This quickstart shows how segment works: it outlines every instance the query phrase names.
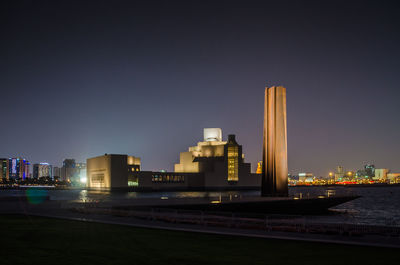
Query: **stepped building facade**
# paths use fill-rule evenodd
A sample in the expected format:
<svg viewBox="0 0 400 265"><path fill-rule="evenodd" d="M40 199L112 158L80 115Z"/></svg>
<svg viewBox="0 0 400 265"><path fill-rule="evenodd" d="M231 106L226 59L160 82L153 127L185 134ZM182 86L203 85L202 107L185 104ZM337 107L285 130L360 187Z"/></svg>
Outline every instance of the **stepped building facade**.
<svg viewBox="0 0 400 265"><path fill-rule="evenodd" d="M123 155L105 155L87 160L87 183L89 188L131 188L141 190L208 190L255 189L260 187L261 183L261 174L251 173L251 167L250 163L245 163L241 145L236 142L235 135L229 135L226 141L222 141L222 132L220 128L205 128L203 141L199 142L196 146L189 147L187 151L180 153L179 159L179 163L174 165L174 172L166 172L144 171L140 170L140 158L136 158L129 160L131 156Z"/></svg>

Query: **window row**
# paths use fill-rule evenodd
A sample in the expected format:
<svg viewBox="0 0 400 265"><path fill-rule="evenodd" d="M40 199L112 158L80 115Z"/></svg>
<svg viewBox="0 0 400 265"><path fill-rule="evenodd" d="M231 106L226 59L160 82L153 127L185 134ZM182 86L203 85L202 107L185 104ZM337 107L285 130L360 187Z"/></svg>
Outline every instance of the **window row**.
<svg viewBox="0 0 400 265"><path fill-rule="evenodd" d="M184 182L185 180L185 176L179 175L152 175L152 182L175 182L173 183L180 182Z"/></svg>

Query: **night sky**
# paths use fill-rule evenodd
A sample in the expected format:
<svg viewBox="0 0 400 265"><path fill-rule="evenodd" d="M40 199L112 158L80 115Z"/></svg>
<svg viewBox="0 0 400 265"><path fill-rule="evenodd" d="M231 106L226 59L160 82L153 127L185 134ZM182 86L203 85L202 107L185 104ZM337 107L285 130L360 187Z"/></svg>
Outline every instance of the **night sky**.
<svg viewBox="0 0 400 265"><path fill-rule="evenodd" d="M89 157L110 153L130 154L141 157L143 170L172 170L182 151L202 140L203 127L221 127L225 140L228 134L235 134L253 168L262 155L263 94L265 85L281 85L287 88L288 145L289 173L296 173L305 171L324 176L338 164L349 170L361 168L366 161L379 167L400 171L400 100L400 15L400 8L388 1L180 1L0 1L0 90L1 127L0 132L0 157L25 157L34 163L45 162L60 166L64 158L73 158L82 163Z"/></svg>

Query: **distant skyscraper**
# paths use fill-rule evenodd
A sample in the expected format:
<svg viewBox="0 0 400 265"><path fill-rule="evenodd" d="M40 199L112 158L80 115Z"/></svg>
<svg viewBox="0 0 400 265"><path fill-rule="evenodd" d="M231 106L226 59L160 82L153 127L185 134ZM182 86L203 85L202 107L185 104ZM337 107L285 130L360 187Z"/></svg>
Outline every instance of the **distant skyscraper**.
<svg viewBox="0 0 400 265"><path fill-rule="evenodd" d="M344 167L342 166L338 166L336 167L335 176L335 182L339 182L342 181L345 174Z"/></svg>
<svg viewBox="0 0 400 265"><path fill-rule="evenodd" d="M364 167L364 169L366 174L369 178L373 178L375 175L375 166L370 164L366 164Z"/></svg>
<svg viewBox="0 0 400 265"><path fill-rule="evenodd" d="M38 178L46 177L53 178L52 170L52 166L50 164L46 163L41 163L37 164L34 164L33 167L33 178L40 179Z"/></svg>
<svg viewBox="0 0 400 265"><path fill-rule="evenodd" d="M393 184L400 183L400 173L388 173L387 176L387 182L391 184Z"/></svg>
<svg viewBox="0 0 400 265"><path fill-rule="evenodd" d="M53 169L53 178L55 178L55 179L60 177L61 173L61 168L59 167L54 166Z"/></svg>
<svg viewBox="0 0 400 265"><path fill-rule="evenodd" d="M287 153L287 131L286 108L286 88L280 86L276 87L265 88L264 118L263 141L263 160L262 183L261 192L262 196L288 196L288 176Z"/></svg>
<svg viewBox="0 0 400 265"><path fill-rule="evenodd" d="M386 181L387 179L387 174L388 174L390 170L388 169L375 169L374 171L374 175L373 179L375 180L382 181Z"/></svg>
<svg viewBox="0 0 400 265"><path fill-rule="evenodd" d="M61 179L64 181L70 181L73 179L77 172L76 168L76 164L75 159L66 159L63 161L63 165L61 169Z"/></svg>
<svg viewBox="0 0 400 265"><path fill-rule="evenodd" d="M7 180L9 179L8 164L8 159L6 158L0 158L0 181L4 180L3 179Z"/></svg>
<svg viewBox="0 0 400 265"><path fill-rule="evenodd" d="M11 179L23 179L29 178L29 169L30 163L26 159L18 158L9 158L7 167L8 169L8 178Z"/></svg>
<svg viewBox="0 0 400 265"><path fill-rule="evenodd" d="M364 164L364 169L360 170L357 170L356 174L356 178L360 179L364 181L371 181L375 175L375 166L370 164L366 164L365 166Z"/></svg>
<svg viewBox="0 0 400 265"><path fill-rule="evenodd" d="M298 174L299 178L299 182L305 183L309 183L313 182L314 178L314 174L312 173L300 173Z"/></svg>

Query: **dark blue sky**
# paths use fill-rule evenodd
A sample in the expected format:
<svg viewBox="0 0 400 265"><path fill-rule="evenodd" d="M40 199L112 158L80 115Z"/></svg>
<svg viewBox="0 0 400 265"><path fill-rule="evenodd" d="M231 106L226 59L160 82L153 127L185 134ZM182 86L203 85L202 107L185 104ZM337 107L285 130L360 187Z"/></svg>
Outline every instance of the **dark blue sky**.
<svg viewBox="0 0 400 265"><path fill-rule="evenodd" d="M400 27L399 7L387 1L136 1L2 1L0 5L1 42L0 59L0 110L1 116L0 157L22 156L34 162L48 162L59 166L64 158L74 158L78 161L105 153L125 153L141 157L143 168L147 170L172 169L182 151L201 140L203 127L222 127L224 138L232 132L243 147L247 161L255 164L261 157L264 85L282 85L287 87L289 172L309 171L324 176L338 164L350 169L358 169L366 162L400 171L399 139Z"/></svg>

